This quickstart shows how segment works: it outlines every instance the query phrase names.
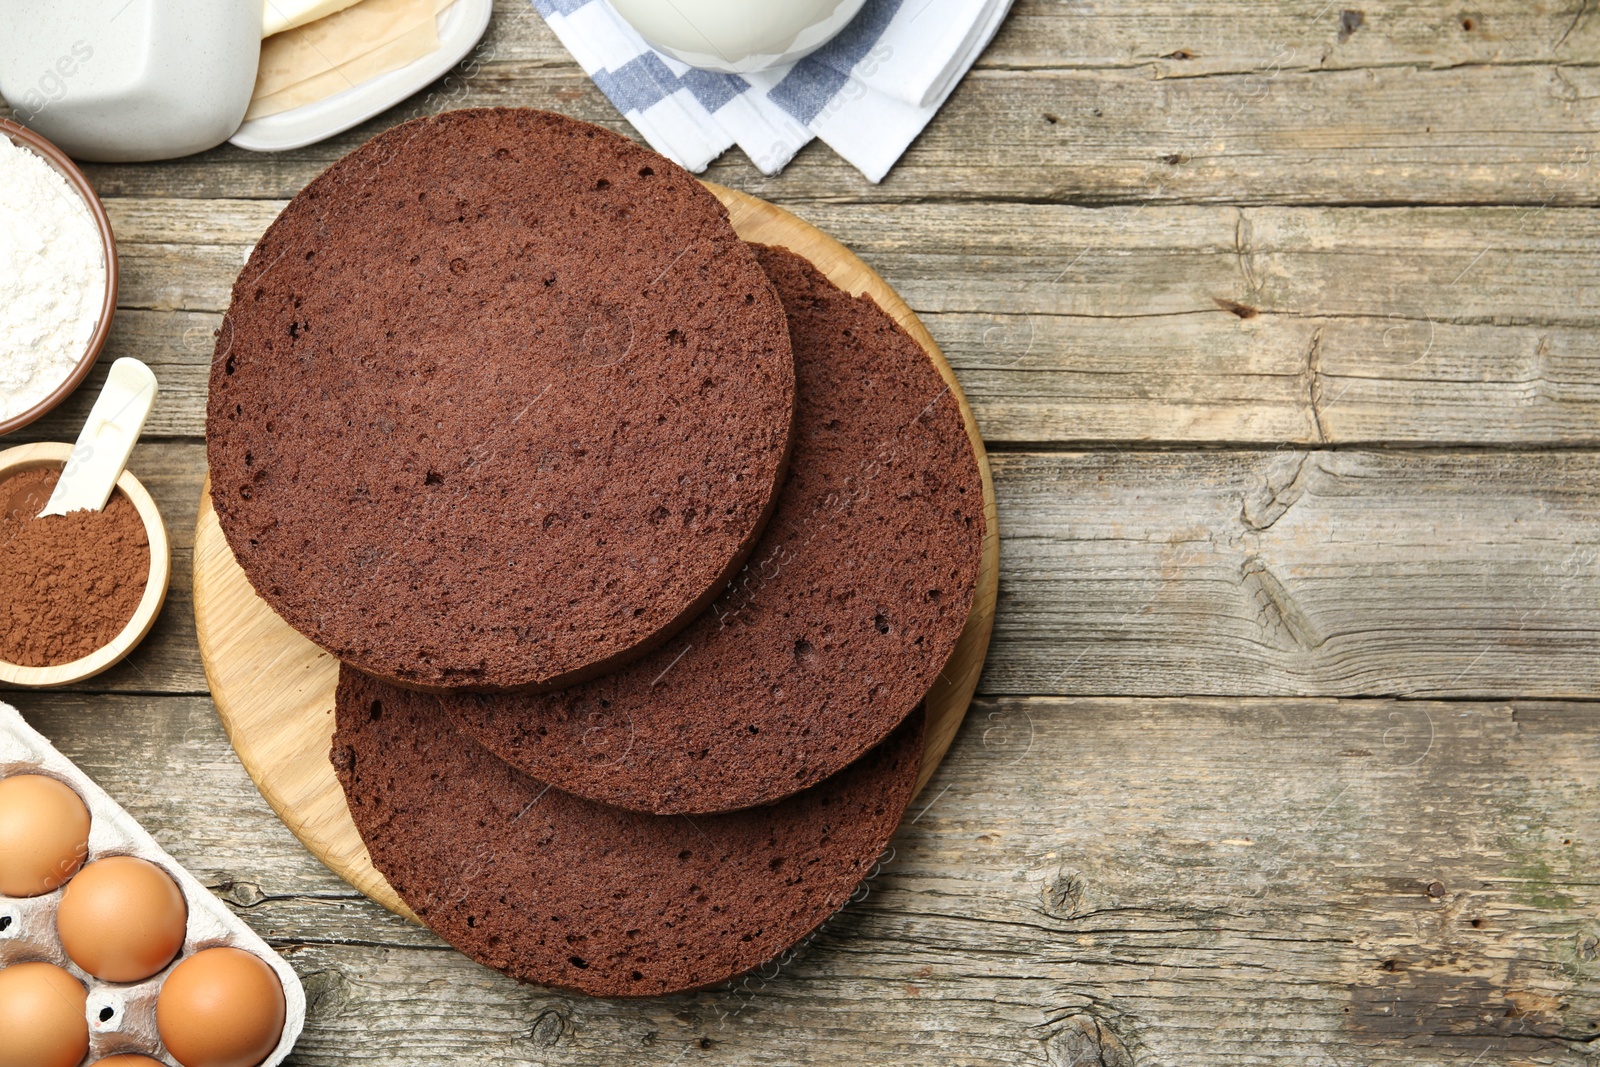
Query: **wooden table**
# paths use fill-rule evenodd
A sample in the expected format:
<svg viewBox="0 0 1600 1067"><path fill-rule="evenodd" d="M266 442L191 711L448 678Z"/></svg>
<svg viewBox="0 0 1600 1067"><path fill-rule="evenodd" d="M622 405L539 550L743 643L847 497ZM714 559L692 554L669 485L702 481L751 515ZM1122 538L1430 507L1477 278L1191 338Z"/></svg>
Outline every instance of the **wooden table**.
<svg viewBox="0 0 1600 1067"><path fill-rule="evenodd" d="M783 204L858 250L917 307L961 374L993 452L1004 539L1000 614L990 664L966 729L896 840L894 858L790 965L721 991L660 1001L600 1002L514 985L359 897L310 858L265 807L221 735L197 657L187 579L211 339L236 270L286 198L365 137L412 114L474 104L540 105L627 130L523 0L503 0L478 62L387 115L329 143L275 157L225 149L169 164L91 167L122 244L124 300L107 354L149 361L165 390L133 465L162 505L177 545L173 593L156 633L131 660L78 692L5 694L296 964L313 1003L297 1064L1452 1064L1596 1064L1600 1031L1600 33L1594 0L1475 0L1475 7L1401 0L1361 11L1308 2L1021 0L995 45L888 180L873 188L819 144L770 181L734 153L707 176ZM93 386L56 416L6 441L72 438Z"/></svg>

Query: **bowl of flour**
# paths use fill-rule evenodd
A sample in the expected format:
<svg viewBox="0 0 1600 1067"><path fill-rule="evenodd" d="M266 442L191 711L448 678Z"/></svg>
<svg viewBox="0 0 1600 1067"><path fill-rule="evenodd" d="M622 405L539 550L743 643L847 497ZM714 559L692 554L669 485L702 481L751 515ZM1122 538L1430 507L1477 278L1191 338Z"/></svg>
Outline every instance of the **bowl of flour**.
<svg viewBox="0 0 1600 1067"><path fill-rule="evenodd" d="M0 436L17 429L45 414L84 382L105 341L116 304L117 262L113 235L103 207L85 177L65 154L40 136L9 120L0 119Z"/></svg>

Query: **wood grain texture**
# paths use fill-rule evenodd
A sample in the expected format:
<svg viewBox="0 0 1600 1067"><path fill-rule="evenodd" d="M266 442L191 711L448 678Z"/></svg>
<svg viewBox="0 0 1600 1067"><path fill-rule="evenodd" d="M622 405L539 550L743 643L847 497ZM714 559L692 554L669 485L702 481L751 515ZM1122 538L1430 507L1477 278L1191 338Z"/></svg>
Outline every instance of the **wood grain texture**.
<svg viewBox="0 0 1600 1067"><path fill-rule="evenodd" d="M193 608L207 683L235 752L271 807L311 853L352 886L387 909L413 921L419 921L371 861L329 760L339 666L336 660L296 632L256 595L225 540L211 503L208 479L201 493L193 543ZM978 683L993 628L999 571L999 539L994 488L981 436L955 376L930 335L892 288L841 244L787 212L737 191L711 186L728 209L735 229L745 240L785 247L808 259L835 284L854 295L867 294L922 347L958 403L982 480L986 528L975 597L965 627L948 661L925 698L928 724L918 790L928 782L956 734Z"/></svg>
<svg viewBox="0 0 1600 1067"><path fill-rule="evenodd" d="M1587 445L1600 441L1600 302L1600 210L1160 207L1095 209L1016 204L851 206L809 201L799 214L836 236L884 275L916 310L955 365L989 441L1004 444L1268 444ZM232 278L282 202L119 199L107 203L122 246L124 303L111 332L105 359L134 354L154 367L163 387L146 434L201 435L206 381ZM72 439L104 368L71 400L17 439Z"/></svg>
<svg viewBox="0 0 1600 1067"><path fill-rule="evenodd" d="M1241 70L1198 77L1169 76L1161 64L1113 69L984 69L971 73L882 185L875 188L818 142L806 148L783 176L765 179L737 149L713 165L705 177L781 204L803 197L859 203L992 200L1086 204L1495 204L1592 206L1600 189L1600 169L1593 165L1600 93L1600 61L1593 49L1581 64L1542 60L1450 66L1389 65L1346 69L1295 69L1305 56L1285 43L1251 37L1249 12L1239 12L1233 29ZM490 59L444 79L431 91L325 143L264 158L228 146L164 167L154 176L141 167L96 165L85 169L102 196L164 195L188 198L289 198L329 164L383 129L418 115L467 106L533 106L554 109L628 133L631 129L580 70L537 62Z"/></svg>
<svg viewBox="0 0 1600 1067"><path fill-rule="evenodd" d="M1535 4L1519 0L1491 0L1466 11L1431 2L1392 2L1362 11L1359 23L1344 15L1345 9L1317 4L1241 4L1234 0L1201 0L1178 7L1155 0L1096 5L1075 0L1017 0L995 41L976 62L979 70L1143 68L1169 78L1255 70L1264 41L1295 53L1291 68L1324 70L1396 66L1441 67L1529 63L1540 60L1577 66L1600 58L1600 22L1582 0ZM519 0L497 0L488 43L494 58L566 67L568 55L542 21Z"/></svg>
<svg viewBox="0 0 1600 1067"><path fill-rule="evenodd" d="M1393 0L1380 4L1019 0L996 41L887 182L873 187L819 144L768 180L734 150L707 177L790 208L849 245L902 293L952 360L991 447L1005 546L995 643L973 712L869 891L779 974L702 996L624 1005L552 995L488 973L334 879L276 819L226 745L197 659L188 576L206 372L228 284L266 224L324 166L397 120L478 102L549 107L631 133L523 0L499 0L486 49L422 95L328 143L274 156L227 148L158 165L90 166L132 264L108 353L151 361L164 388L133 466L169 519L176 575L156 631L126 662L74 694L5 693L289 956L314 999L297 1064L926 1064L1594 1067L1600 1032L1597 547L1600 506L1600 7L1591 0ZM22 439L72 439L71 408Z"/></svg>
<svg viewBox="0 0 1600 1067"><path fill-rule="evenodd" d="M996 456L1005 556L996 638L985 686L987 692L1168 695L1173 693L1487 697L1536 696L1593 697L1600 685L1600 502L1588 499L1600 476L1595 454L1276 452L1246 453L1049 454Z"/></svg>
<svg viewBox="0 0 1600 1067"><path fill-rule="evenodd" d="M95 697L18 694L23 711L298 968L313 1006L296 1064L592 1063L850 1063L987 1065L1084 1063L1302 1065L1587 1064L1600 1021L1596 871L1600 825L1591 802L1600 774L1592 706L1584 703L1181 699L981 699L870 888L785 968L708 993L643 1002L603 1002L522 986L469 962L433 937L362 899L305 853L254 791L205 698Z"/></svg>
<svg viewBox="0 0 1600 1067"><path fill-rule="evenodd" d="M1600 454L1593 452L1298 450L991 453L1002 541L996 636L979 690L987 694L1142 695L1174 694L1593 698L1600 693ZM174 574L168 605L150 638L123 663L89 684L102 691L205 693L205 677L194 640L188 561L204 470L203 445L177 443L140 446L131 465L164 510L173 540Z"/></svg>

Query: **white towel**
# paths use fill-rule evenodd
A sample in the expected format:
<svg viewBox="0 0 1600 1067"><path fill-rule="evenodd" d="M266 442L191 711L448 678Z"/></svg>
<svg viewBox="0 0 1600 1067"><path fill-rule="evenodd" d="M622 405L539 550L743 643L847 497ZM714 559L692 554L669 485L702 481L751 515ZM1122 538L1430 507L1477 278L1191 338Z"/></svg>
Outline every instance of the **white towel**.
<svg viewBox="0 0 1600 1067"><path fill-rule="evenodd" d="M587 73L656 150L697 173L733 144L738 144L765 175L776 174L816 135L872 181L880 181L931 119L997 31L1012 0L870 0L841 35L794 65L743 76L697 70L655 51L603 0L532 0L551 28Z"/></svg>

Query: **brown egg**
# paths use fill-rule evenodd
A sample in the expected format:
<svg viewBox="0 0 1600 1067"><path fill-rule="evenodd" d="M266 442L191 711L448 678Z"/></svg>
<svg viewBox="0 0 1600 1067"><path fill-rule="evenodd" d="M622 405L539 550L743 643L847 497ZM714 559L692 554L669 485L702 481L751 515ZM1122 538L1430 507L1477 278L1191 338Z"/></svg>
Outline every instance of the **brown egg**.
<svg viewBox="0 0 1600 1067"><path fill-rule="evenodd" d="M91 975L109 982L129 982L143 980L163 969L180 951L186 934L187 904L178 885L159 867L138 857L114 856L91 862L68 884L55 918L62 946L72 961Z"/></svg>
<svg viewBox="0 0 1600 1067"><path fill-rule="evenodd" d="M0 1045L0 1067L75 1067L88 1052L89 1034L85 1011L87 992L84 986L67 971L46 962L25 962L0 969Z"/></svg>
<svg viewBox="0 0 1600 1067"><path fill-rule="evenodd" d="M286 1009L282 985L273 970L257 956L236 948L220 947L203 950L179 963L163 981L157 1004L157 1025L162 1040L173 1057L185 1067L255 1067L269 1055L278 1042L284 1026Z"/></svg>
<svg viewBox="0 0 1600 1067"><path fill-rule="evenodd" d="M78 794L59 780L41 775L19 774L0 780L0 894L15 897L36 896L57 888L77 872L87 855L90 813Z"/></svg>

